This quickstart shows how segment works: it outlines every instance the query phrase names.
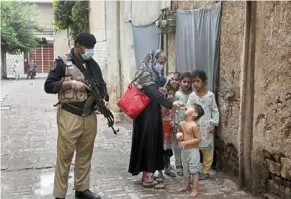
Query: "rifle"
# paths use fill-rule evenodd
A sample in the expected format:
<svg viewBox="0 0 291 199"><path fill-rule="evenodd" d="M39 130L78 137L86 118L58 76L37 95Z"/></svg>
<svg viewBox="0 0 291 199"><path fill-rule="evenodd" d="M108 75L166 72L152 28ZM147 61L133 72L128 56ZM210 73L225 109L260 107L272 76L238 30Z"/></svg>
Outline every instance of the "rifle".
<svg viewBox="0 0 291 199"><path fill-rule="evenodd" d="M108 126L112 128L112 129L115 135L120 130L115 130L114 126L114 117L112 113L105 105L104 101L101 96L97 85L93 77L90 73L83 65L76 56L72 53L73 54L71 57L74 62L80 71L81 71L85 78L85 82L84 83L89 87L91 96L89 96L84 106L83 112L83 116L86 116L92 113L92 105L95 101L96 102L96 106L95 106L100 113L104 115L108 122Z"/></svg>

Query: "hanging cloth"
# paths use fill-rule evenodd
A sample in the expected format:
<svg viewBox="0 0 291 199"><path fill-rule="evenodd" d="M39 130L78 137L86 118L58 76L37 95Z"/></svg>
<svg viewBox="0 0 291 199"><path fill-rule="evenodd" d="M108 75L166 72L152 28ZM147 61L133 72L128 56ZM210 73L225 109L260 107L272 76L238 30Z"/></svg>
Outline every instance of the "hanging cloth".
<svg viewBox="0 0 291 199"><path fill-rule="evenodd" d="M145 56L154 49L158 49L159 47L160 41L160 37L155 28L155 23L150 25L144 26L131 26L133 27L134 47L135 52L136 64L137 68L139 68Z"/></svg>
<svg viewBox="0 0 291 199"><path fill-rule="evenodd" d="M216 92L217 88L218 72L219 48L219 32L220 24L221 6L221 2L213 5L206 8L186 11L178 10L176 17L176 52L177 56L176 67L177 71L182 72L189 72L193 71L197 69L204 70L208 77L208 82L207 86L209 90Z"/></svg>

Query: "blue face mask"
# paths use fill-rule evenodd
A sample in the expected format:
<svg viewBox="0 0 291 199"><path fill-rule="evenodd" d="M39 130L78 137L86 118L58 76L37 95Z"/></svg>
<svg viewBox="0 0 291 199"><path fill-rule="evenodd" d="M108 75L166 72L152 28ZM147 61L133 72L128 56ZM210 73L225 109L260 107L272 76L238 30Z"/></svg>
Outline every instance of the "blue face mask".
<svg viewBox="0 0 291 199"><path fill-rule="evenodd" d="M94 50L92 49L85 49L85 53L81 55L84 60L88 60L92 58L94 54Z"/></svg>

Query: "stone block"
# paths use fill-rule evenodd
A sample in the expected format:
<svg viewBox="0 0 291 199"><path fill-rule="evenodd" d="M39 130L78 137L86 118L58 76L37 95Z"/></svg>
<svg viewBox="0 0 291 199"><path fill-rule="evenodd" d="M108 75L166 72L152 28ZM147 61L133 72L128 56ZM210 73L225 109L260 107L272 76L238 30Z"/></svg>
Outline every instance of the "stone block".
<svg viewBox="0 0 291 199"><path fill-rule="evenodd" d="M282 178L277 176L274 178L274 182L278 185L282 185Z"/></svg>
<svg viewBox="0 0 291 199"><path fill-rule="evenodd" d="M275 166L275 172L279 177L281 174L281 170L282 166L281 163L277 163L276 161Z"/></svg>
<svg viewBox="0 0 291 199"><path fill-rule="evenodd" d="M268 186L270 192L273 193L274 191L274 184L275 184L273 180L268 180L268 184L269 188Z"/></svg>
<svg viewBox="0 0 291 199"><path fill-rule="evenodd" d="M275 182L274 184L274 193L277 195L279 195L280 191L279 184L278 186Z"/></svg>
<svg viewBox="0 0 291 199"><path fill-rule="evenodd" d="M265 159L272 159L271 153L267 151L264 149L263 151L263 155Z"/></svg>
<svg viewBox="0 0 291 199"><path fill-rule="evenodd" d="M269 171L268 172L269 179L275 180L274 179L276 175L272 173Z"/></svg>
<svg viewBox="0 0 291 199"><path fill-rule="evenodd" d="M286 197L285 196L285 187L282 185L280 185L279 188L279 196L282 198Z"/></svg>
<svg viewBox="0 0 291 199"><path fill-rule="evenodd" d="M274 162L280 163L280 158L282 157L278 154L274 154L272 155L274 160L276 161Z"/></svg>
<svg viewBox="0 0 291 199"><path fill-rule="evenodd" d="M286 158L285 157L281 157L280 160L281 164L284 165L286 161Z"/></svg>
<svg viewBox="0 0 291 199"><path fill-rule="evenodd" d="M291 159L289 158L283 158L282 156L281 161L282 167L281 172L281 176L291 181Z"/></svg>
<svg viewBox="0 0 291 199"><path fill-rule="evenodd" d="M272 173L276 173L275 164L275 162L271 160L268 160L270 172Z"/></svg>
<svg viewBox="0 0 291 199"><path fill-rule="evenodd" d="M285 189L285 199L290 199L291 197L291 188L287 187Z"/></svg>
<svg viewBox="0 0 291 199"><path fill-rule="evenodd" d="M291 181L291 169L287 172L286 177L286 179L290 181Z"/></svg>
<svg viewBox="0 0 291 199"><path fill-rule="evenodd" d="M266 199L282 199L277 196L271 193L266 193L262 195L264 196L263 197Z"/></svg>
<svg viewBox="0 0 291 199"><path fill-rule="evenodd" d="M285 187L290 187L291 189L291 182L287 180L285 180L284 179L283 184Z"/></svg>

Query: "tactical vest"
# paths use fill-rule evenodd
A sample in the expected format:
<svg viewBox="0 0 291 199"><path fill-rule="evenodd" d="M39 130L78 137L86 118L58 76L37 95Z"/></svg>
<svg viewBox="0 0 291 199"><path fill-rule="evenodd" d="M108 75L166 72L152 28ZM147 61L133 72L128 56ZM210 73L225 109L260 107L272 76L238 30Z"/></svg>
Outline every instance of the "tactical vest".
<svg viewBox="0 0 291 199"><path fill-rule="evenodd" d="M88 96L88 94L86 90L81 92L82 91L77 91L73 89L68 89L70 90L62 91L62 90L58 93L58 97L59 103L63 103L80 102L86 100ZM80 81L84 81L84 77L82 73L73 63L70 59L70 57L66 57L60 57L63 61L65 63L66 67L65 78L64 76L63 81L68 81L73 80Z"/></svg>

